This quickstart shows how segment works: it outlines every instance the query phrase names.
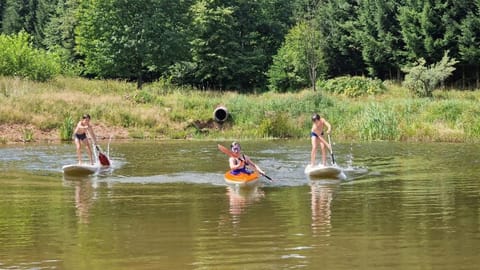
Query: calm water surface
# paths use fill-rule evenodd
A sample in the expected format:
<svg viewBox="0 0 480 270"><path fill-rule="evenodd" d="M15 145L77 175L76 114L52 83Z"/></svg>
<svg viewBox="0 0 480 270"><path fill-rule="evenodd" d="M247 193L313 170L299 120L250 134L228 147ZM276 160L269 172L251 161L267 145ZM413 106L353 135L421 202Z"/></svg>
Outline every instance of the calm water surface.
<svg viewBox="0 0 480 270"><path fill-rule="evenodd" d="M310 180L302 173L309 159L310 141L249 141L243 142L243 148L274 180L246 190L226 185L222 176L228 165L226 155L217 150L217 142L208 141L112 142L110 151L114 164L113 171L92 177L68 179L61 172L62 165L76 162L73 144L0 146L0 269L479 269L480 259L480 146L472 144L355 143L349 144L338 143L334 147L337 163L344 168L348 177L341 181L320 179Z"/></svg>

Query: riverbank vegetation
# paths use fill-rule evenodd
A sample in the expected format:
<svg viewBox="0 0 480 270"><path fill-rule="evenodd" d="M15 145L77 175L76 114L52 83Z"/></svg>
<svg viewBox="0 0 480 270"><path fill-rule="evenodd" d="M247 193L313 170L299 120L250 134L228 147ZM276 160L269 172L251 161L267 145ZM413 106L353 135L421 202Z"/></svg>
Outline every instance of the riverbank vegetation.
<svg viewBox="0 0 480 270"><path fill-rule="evenodd" d="M268 92L260 94L242 94L234 92L204 91L175 86L163 81L147 84L141 90L137 89L135 83L110 80L93 80L59 77L48 82L39 82L9 77L0 77L0 127L19 124L23 127L12 137L8 137L4 131L0 132L0 143L20 141L43 141L39 131L49 134L52 141L69 140L74 126L84 112L91 114L96 128L104 126L106 138L110 135L136 139L206 139L289 138L303 138L308 136L311 125L310 117L313 112L318 112L332 123L335 140L361 141L382 140L466 142L480 141L480 91L435 90L432 98L418 98L407 89L396 84L387 82L381 83L381 90L371 90L378 87L378 81L354 84L366 85L373 93L351 97L344 93L336 93L319 85L319 91L306 90L284 93ZM218 123L213 120L213 110L220 105L228 109L229 116L226 122Z"/></svg>

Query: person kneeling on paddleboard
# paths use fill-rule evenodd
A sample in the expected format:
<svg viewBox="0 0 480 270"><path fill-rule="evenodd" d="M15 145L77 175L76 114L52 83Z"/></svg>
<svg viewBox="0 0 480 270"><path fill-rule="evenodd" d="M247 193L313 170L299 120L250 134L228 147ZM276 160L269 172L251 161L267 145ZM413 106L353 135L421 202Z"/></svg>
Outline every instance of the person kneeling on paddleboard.
<svg viewBox="0 0 480 270"><path fill-rule="evenodd" d="M312 146L311 155L311 162L310 164L312 167L315 166L315 162L317 149L317 146L320 145L322 153L322 162L323 166L326 166L326 153L325 146L331 151L331 147L329 143L325 140L324 135L324 127L328 128L325 133L330 134L331 130L331 124L319 115L320 114L315 113L312 117L312 121L313 123L311 131L311 142Z"/></svg>
<svg viewBox="0 0 480 270"><path fill-rule="evenodd" d="M235 157L233 157L233 156L229 158L229 163L231 171L229 172L233 175L237 175L241 173L244 173L249 174L254 173L246 166L252 166L259 172L263 175L265 174L249 157L241 153L241 147L239 143L234 141L231 145L231 149Z"/></svg>

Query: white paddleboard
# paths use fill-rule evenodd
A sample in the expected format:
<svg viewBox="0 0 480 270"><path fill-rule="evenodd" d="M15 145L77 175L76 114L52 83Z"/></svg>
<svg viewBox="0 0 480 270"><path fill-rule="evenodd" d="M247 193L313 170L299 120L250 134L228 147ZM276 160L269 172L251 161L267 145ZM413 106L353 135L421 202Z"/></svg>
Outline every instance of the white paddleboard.
<svg viewBox="0 0 480 270"><path fill-rule="evenodd" d="M328 178L343 179L346 177L345 176L341 168L337 166L329 166L317 165L312 167L311 165L307 165L305 169L305 174L306 174L311 177L320 178Z"/></svg>
<svg viewBox="0 0 480 270"><path fill-rule="evenodd" d="M95 165L85 164L69 164L71 165L66 165L62 167L64 174L79 176L94 174L100 170L100 166L96 164Z"/></svg>

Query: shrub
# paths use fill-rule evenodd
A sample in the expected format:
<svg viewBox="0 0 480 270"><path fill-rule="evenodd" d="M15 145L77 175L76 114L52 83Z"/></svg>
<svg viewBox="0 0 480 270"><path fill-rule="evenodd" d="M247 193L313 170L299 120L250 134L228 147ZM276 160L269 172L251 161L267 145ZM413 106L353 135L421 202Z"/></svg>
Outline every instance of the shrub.
<svg viewBox="0 0 480 270"><path fill-rule="evenodd" d="M433 90L441 83L452 74L455 69L453 66L459 62L454 59L450 59L448 56L448 52L445 52L443 58L438 62L427 67L426 62L422 57L415 64L411 66L407 66L401 69L406 73L405 79L403 85L407 88L414 94L419 97L433 97Z"/></svg>
<svg viewBox="0 0 480 270"><path fill-rule="evenodd" d="M137 91L134 96L134 101L139 104L143 104L152 103L153 100L155 99L153 95L147 90L139 90L141 91Z"/></svg>
<svg viewBox="0 0 480 270"><path fill-rule="evenodd" d="M360 76L344 76L324 81L320 81L318 87L328 92L344 95L348 97L358 97L364 95L370 95L379 94L385 92L386 88L383 84L381 80L373 79Z"/></svg>
<svg viewBox="0 0 480 270"><path fill-rule="evenodd" d="M51 54L43 50L35 49L30 41L30 37L26 32L21 32L14 35L10 35L0 34L0 75L9 76L18 76L31 79L37 81L46 81L59 74L60 68L58 58L55 54Z"/></svg>
<svg viewBox="0 0 480 270"><path fill-rule="evenodd" d="M267 113L265 118L262 120L258 129L259 136L266 137L283 138L294 137L296 134L294 126L290 121L287 113Z"/></svg>

